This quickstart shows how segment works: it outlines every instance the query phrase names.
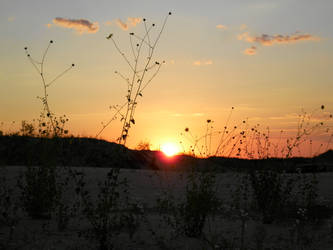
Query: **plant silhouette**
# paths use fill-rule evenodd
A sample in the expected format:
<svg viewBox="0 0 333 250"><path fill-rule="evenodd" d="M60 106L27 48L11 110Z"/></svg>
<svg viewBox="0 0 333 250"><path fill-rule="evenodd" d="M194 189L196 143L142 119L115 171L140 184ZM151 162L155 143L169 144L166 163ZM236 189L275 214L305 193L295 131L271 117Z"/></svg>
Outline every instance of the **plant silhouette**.
<svg viewBox="0 0 333 250"><path fill-rule="evenodd" d="M47 136L54 135L52 136L57 136L67 132L61 127L68 119L64 118L66 116L57 118L50 108L48 97L48 88L52 85L61 77L65 74L75 66L73 63L61 73L51 80L47 80L45 76L45 64L48 52L51 46L55 42L52 40L50 40L47 47L44 52L41 59L39 60L34 59L29 52L28 47L24 47L27 57L39 75L41 79L43 90L43 97L38 96L37 98L41 100L43 107L42 111L40 115L39 124L40 129L39 131L42 135ZM48 119L48 122L44 121Z"/></svg>
<svg viewBox="0 0 333 250"><path fill-rule="evenodd" d="M153 59L155 50L166 25L168 18L171 14L170 11L165 18L160 30L159 30L155 39L153 37L152 32L155 30L156 26L153 22L150 26L147 20L143 17L144 33L142 37L133 32L129 33L130 52L132 55L127 55L122 51L114 38L114 34L110 34L105 38L111 41L116 49L128 65L130 71L129 76L125 75L118 71L114 72L125 81L127 85L127 89L126 100L124 104L111 106L110 108L115 110L114 116L105 124L102 123L103 127L97 134L96 137L98 137L110 123L120 117L120 121L122 122L122 127L120 135L117 140L118 143L125 145L128 137L130 129L136 122L134 117L138 102L138 98L143 96L143 92L156 76L160 70L161 66L165 63L164 61L160 62Z"/></svg>

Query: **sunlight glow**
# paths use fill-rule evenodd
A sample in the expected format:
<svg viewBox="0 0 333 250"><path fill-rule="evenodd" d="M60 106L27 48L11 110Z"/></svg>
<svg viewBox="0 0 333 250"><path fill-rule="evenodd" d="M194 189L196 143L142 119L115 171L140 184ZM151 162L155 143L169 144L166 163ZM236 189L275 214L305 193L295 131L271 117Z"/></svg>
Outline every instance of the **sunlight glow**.
<svg viewBox="0 0 333 250"><path fill-rule="evenodd" d="M177 144L169 142L167 143L166 143L161 146L161 150L166 156L171 157L179 153L180 151L180 150Z"/></svg>

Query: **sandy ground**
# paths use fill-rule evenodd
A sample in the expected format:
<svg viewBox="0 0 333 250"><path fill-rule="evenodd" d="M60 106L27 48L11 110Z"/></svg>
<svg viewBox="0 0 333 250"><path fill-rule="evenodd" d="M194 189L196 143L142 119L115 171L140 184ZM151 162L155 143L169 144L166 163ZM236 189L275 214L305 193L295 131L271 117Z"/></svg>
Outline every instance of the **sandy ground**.
<svg viewBox="0 0 333 250"><path fill-rule="evenodd" d="M120 234L115 241L116 249L215 249L203 240L182 237L174 239L169 236L171 229L162 223L158 214L152 210L156 205L156 199L166 190L172 191L176 197L181 198L185 190L185 177L183 173L172 171L130 170L122 169L121 176L127 178L130 190L130 197L141 202L148 209L147 222L131 239L125 234ZM73 220L66 232L58 232L52 222L36 221L24 216L14 234L19 240L11 244L19 249L97 249L93 242L77 237L78 230L89 226L85 222ZM284 224L262 225L256 221L247 220L245 230L245 243L255 249L255 239L259 234L265 241L265 249L271 249L279 242L279 246L288 245L288 239L292 237L290 227L287 228ZM221 216L209 219L205 229L206 234L215 244L216 249L223 249L223 238L238 245L241 229L241 222ZM307 228L316 243L313 249L333 249L333 219L325 221L315 228ZM227 203L231 197L231 190L235 188L242 174L234 173L217 174L217 182L218 196ZM97 190L97 182L103 180L109 170L108 168L81 168L74 168L83 172L87 175L87 188L93 195ZM330 201L331 206L333 199L333 173L321 173L317 175L319 183L319 195ZM11 184L15 184L17 179L24 170L24 167L12 166L1 170L0 174L5 174ZM0 240L5 239L6 229L0 227ZM150 227L157 233L153 235L149 232ZM289 249L286 247L274 249ZM263 228L265 233L260 233Z"/></svg>

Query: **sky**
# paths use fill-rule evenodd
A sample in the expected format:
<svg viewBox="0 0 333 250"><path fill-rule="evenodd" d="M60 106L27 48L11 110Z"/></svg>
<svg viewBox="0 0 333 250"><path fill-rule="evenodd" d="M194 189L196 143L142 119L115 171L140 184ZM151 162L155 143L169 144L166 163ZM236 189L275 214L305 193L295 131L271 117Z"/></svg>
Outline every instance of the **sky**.
<svg viewBox="0 0 333 250"><path fill-rule="evenodd" d="M45 69L46 78L51 80L73 63L74 67L48 88L50 109L57 115L65 114L69 119L67 126L73 135L95 137L105 123L113 117L113 111L108 107L126 102L126 83L114 71L130 76L131 71L111 41L105 38L111 33L123 52L130 56L129 32L143 33L143 17L149 24L156 23L156 37L165 17L171 12L155 51L154 60L165 62L156 76L144 92L138 103L135 115L136 124L130 129L127 146L134 149L140 141L148 141L155 150L167 142L182 142L187 148L191 143L191 138L183 138L184 128L189 128L194 138L199 138L206 130L206 121L210 119L215 129L221 131L227 123L232 126L246 120L250 127L259 124L264 128L269 127L273 136L282 130L293 133L297 130L298 117L303 111L313 114L312 121L325 120L325 128L332 130L332 119L326 119L333 111L333 77L332 73L333 57L333 15L333 0L260 0L162 1L158 0L124 1L101 0L97 1L0 0L0 113L1 129L14 131L22 120L31 121L39 116L42 106L37 96L43 95L42 83L39 76L25 54L24 47L28 47L29 52L36 61L40 59L50 40L54 41L47 54ZM114 142L120 134L120 121L113 121L99 137ZM331 132L324 134L317 133L314 139L320 144L327 144ZM232 117L228 119L232 107Z"/></svg>

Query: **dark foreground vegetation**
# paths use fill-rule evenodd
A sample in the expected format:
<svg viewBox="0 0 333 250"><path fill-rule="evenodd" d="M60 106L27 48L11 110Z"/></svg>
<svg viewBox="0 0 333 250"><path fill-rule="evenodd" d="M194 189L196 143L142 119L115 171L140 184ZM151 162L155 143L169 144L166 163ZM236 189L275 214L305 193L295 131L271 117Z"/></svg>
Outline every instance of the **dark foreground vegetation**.
<svg viewBox="0 0 333 250"><path fill-rule="evenodd" d="M331 185L332 173L332 150L313 158L247 160L212 157L205 160L183 155L167 159L161 152L130 150L121 145L96 139L67 137L43 138L13 135L0 136L0 234L0 249L62 249L66 250L85 249L227 249L233 250L290 249L330 249L333 244L333 190Z"/></svg>

